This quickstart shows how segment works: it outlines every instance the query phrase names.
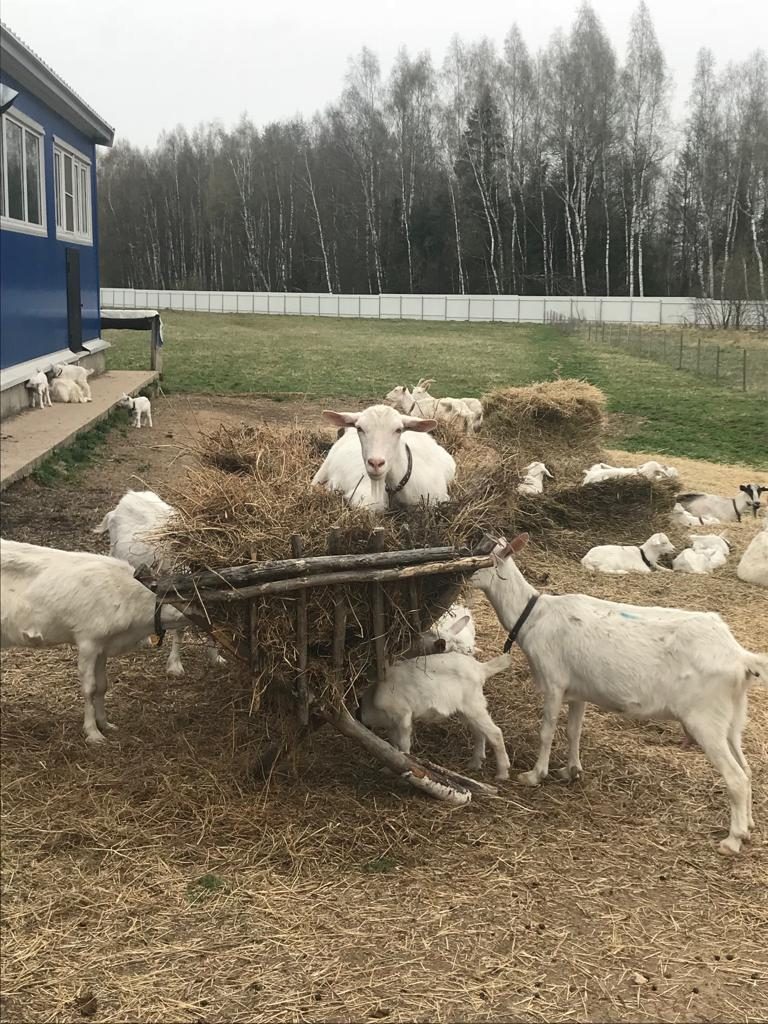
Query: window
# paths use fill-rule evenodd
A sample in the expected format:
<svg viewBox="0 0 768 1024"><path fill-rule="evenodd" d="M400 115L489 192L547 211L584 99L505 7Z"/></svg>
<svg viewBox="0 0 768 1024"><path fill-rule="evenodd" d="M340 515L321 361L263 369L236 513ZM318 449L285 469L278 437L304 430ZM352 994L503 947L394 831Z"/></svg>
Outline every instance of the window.
<svg viewBox="0 0 768 1024"><path fill-rule="evenodd" d="M54 160L54 179L57 238L84 243L92 243L91 192L91 165L89 159L59 140L55 139L53 154Z"/></svg>
<svg viewBox="0 0 768 1024"><path fill-rule="evenodd" d="M43 129L18 111L3 116L0 125L0 214L3 228L36 234L46 234L45 200L44 183Z"/></svg>

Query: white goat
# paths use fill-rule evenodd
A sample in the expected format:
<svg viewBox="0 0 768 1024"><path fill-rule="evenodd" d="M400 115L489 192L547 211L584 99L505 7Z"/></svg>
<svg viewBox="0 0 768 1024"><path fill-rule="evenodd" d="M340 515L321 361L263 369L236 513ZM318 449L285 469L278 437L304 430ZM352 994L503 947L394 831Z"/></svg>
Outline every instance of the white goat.
<svg viewBox="0 0 768 1024"><path fill-rule="evenodd" d="M660 555L673 553L675 549L665 534L657 532L641 545L601 545L591 548L581 560L581 564L593 572L598 571L608 574L623 575L633 572L647 574L654 569L665 569L657 564Z"/></svg>
<svg viewBox="0 0 768 1024"><path fill-rule="evenodd" d="M129 651L155 631L155 597L145 586L133 578L133 568L126 562L102 555L58 550L2 539L0 545L0 646L5 647L48 647L73 644L78 649L78 670L85 703L84 728L88 743L103 743L105 732L114 727L107 721L105 707L107 657ZM181 628L185 621L183 614L170 606L161 609L161 628Z"/></svg>
<svg viewBox="0 0 768 1024"><path fill-rule="evenodd" d="M417 405L417 411L420 404L430 399L439 403L446 403L458 408L466 423L466 428L468 432L480 430L483 420L483 409L482 402L476 398L449 398L435 399L429 392L430 387L435 383L435 379L425 379L421 378L413 392L413 398ZM418 415L426 415L423 411Z"/></svg>
<svg viewBox="0 0 768 1024"><path fill-rule="evenodd" d="M698 535L690 534L689 538L690 546L682 551L672 562L672 570L696 574L706 574L723 565L727 562L730 546L723 536L714 534L706 535Z"/></svg>
<svg viewBox="0 0 768 1024"><path fill-rule="evenodd" d="M547 776L552 742L562 701L569 705L567 728L568 766L557 773L560 778L573 779L582 771L578 747L586 702L641 720L678 720L699 745L725 781L731 807L730 834L719 844L722 853L737 853L754 825L751 812L751 773L741 748L741 736L747 717L747 689L754 679L768 686L768 655L749 652L739 644L718 614L666 608L635 606L596 599L582 594L540 595L528 584L512 558L525 547L529 535L523 534L509 544L501 537L492 553L493 567L475 572L469 581L484 591L504 628L517 633L517 641L528 659L534 683L544 696L540 751L534 768L518 777L520 782L536 786Z"/></svg>
<svg viewBox="0 0 768 1024"><path fill-rule="evenodd" d="M714 525L718 524L720 520L712 516L694 516L684 509L681 504L676 503L670 515L670 520L673 525L687 526Z"/></svg>
<svg viewBox="0 0 768 1024"><path fill-rule="evenodd" d="M467 655L474 655L476 648L476 629L473 615L469 607L457 601L432 625L432 630L440 637L445 638L448 644L445 650L454 651Z"/></svg>
<svg viewBox="0 0 768 1024"><path fill-rule="evenodd" d="M81 404L85 404L88 400L84 395L77 382L72 380L56 378L51 381L50 386L50 392L53 400L60 403Z"/></svg>
<svg viewBox="0 0 768 1024"><path fill-rule="evenodd" d="M321 485L330 490L340 490L352 505L368 505L375 510L386 510L390 496L403 505L419 504L423 501L438 503L448 500L448 486L454 478L456 466L454 458L426 432L435 428L436 421L403 415L388 405L374 405L360 412L335 412L328 410L322 414L338 427L350 428L334 444L312 481L313 485Z"/></svg>
<svg viewBox="0 0 768 1024"><path fill-rule="evenodd" d="M752 540L746 549L740 560L736 570L738 577L744 581L760 586L768 588L768 517L763 524L763 528Z"/></svg>
<svg viewBox="0 0 768 1024"><path fill-rule="evenodd" d="M82 396L83 402L88 402L92 401L92 397L88 378L93 374L94 370L85 368L74 364L62 364L53 365L47 373L50 382L57 380L74 382Z"/></svg>
<svg viewBox="0 0 768 1024"><path fill-rule="evenodd" d="M696 517L714 516L721 522L741 521L742 515L751 510L755 517L760 506L760 494L768 488L755 484L741 484L736 498L728 498L706 493L689 493L677 495L677 502L692 515Z"/></svg>
<svg viewBox="0 0 768 1024"><path fill-rule="evenodd" d="M517 487L518 493L525 495L536 495L542 493L544 488L543 481L544 476L554 480L552 475L543 462L532 462L524 469L521 483Z"/></svg>
<svg viewBox="0 0 768 1024"><path fill-rule="evenodd" d="M143 418L149 428L153 426L150 400L145 396L132 397L124 392L117 404L119 407L127 409L131 411L133 415L133 426L137 428L141 427Z"/></svg>
<svg viewBox="0 0 768 1024"><path fill-rule="evenodd" d="M459 426L468 432L471 426L473 416L463 401L455 399L437 399L427 393L416 388L411 391L403 384L392 389L385 397L385 401L392 404L398 410L408 415L414 415L431 418L455 426Z"/></svg>
<svg viewBox="0 0 768 1024"><path fill-rule="evenodd" d="M489 714L483 688L487 679L511 666L511 657L505 654L483 664L470 656L453 652L418 659L396 662L387 668L384 680L362 692L359 712L360 719L367 727L387 731L392 743L405 753L410 753L413 721L438 722L457 715L467 724L474 738L474 752L469 767L479 769L484 761L486 740L492 745L496 761L496 779L507 779L509 775L509 761L502 733Z"/></svg>
<svg viewBox="0 0 768 1024"><path fill-rule="evenodd" d="M31 404L31 408L39 407L43 409L46 405L51 406L52 404L48 379L46 375L43 371L38 371L30 377L24 386L30 391Z"/></svg>
<svg viewBox="0 0 768 1024"><path fill-rule="evenodd" d="M652 460L633 468L619 467L614 467L604 463L595 464L584 472L583 486L588 484L602 482L606 480L635 476L642 476L651 481L657 481L667 478L677 478L679 474L674 467L664 465Z"/></svg>
<svg viewBox="0 0 768 1024"><path fill-rule="evenodd" d="M176 512L175 508L164 501L153 491L128 491L120 500L115 508L107 513L93 532L100 535L108 531L110 538L110 556L123 560L136 569L144 565L160 574L171 569L164 558L158 534ZM167 674L174 677L184 676L184 670L180 655L183 626L171 632L171 646L166 667ZM212 642L209 638L206 642L209 663L213 665L225 664Z"/></svg>

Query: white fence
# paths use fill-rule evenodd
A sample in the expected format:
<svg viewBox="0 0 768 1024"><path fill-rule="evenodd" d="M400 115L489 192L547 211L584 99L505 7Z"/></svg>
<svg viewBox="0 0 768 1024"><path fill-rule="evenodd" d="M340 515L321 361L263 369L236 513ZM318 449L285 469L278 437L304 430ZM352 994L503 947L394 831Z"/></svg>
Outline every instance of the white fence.
<svg viewBox="0 0 768 1024"><path fill-rule="evenodd" d="M101 288L101 308L118 308L196 311L210 313L243 313L385 319L522 323L545 322L553 318L573 318L591 322L650 324L692 324L696 322L695 301L689 298L568 297L469 295L420 295L416 294L346 295L317 293L180 291Z"/></svg>

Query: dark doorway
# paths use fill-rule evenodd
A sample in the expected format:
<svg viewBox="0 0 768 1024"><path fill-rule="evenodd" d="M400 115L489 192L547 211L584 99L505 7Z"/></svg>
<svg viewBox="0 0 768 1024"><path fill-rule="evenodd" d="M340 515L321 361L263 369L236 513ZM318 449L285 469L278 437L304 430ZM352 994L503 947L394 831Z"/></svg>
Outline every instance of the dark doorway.
<svg viewBox="0 0 768 1024"><path fill-rule="evenodd" d="M68 321L68 346L74 352L83 351L82 336L82 311L80 277L80 253L78 249L72 248L66 248L67 311Z"/></svg>

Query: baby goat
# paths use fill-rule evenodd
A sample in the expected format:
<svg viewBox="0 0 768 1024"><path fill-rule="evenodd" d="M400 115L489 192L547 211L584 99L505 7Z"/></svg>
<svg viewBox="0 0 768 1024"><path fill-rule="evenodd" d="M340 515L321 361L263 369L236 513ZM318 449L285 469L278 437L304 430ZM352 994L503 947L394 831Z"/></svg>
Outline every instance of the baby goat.
<svg viewBox="0 0 768 1024"><path fill-rule="evenodd" d="M31 408L38 406L41 408L52 405L49 385L47 375L42 371L37 371L26 383L25 387L29 390L31 399Z"/></svg>
<svg viewBox="0 0 768 1024"><path fill-rule="evenodd" d="M474 738L474 751L469 768L479 769L485 757L486 740L492 745L496 761L496 778L502 780L509 778L509 761L502 733L489 714L483 688L486 680L510 667L511 657L506 654L484 663L457 651L424 658L397 662L387 668L384 680L362 692L359 712L360 719L367 727L387 731L394 746L406 753L410 753L413 723L417 721L436 722L458 715L468 726Z"/></svg>
<svg viewBox="0 0 768 1024"><path fill-rule="evenodd" d="M598 571L608 574L623 575L632 572L647 574L654 569L668 570L657 564L660 555L673 553L675 549L665 534L659 533L653 535L640 546L613 545L603 545L592 547L581 560L581 564L591 571Z"/></svg>
<svg viewBox="0 0 768 1024"><path fill-rule="evenodd" d="M761 530L752 540L742 556L736 570L738 577L744 581L760 586L768 588L768 519L766 519Z"/></svg>
<svg viewBox="0 0 768 1024"><path fill-rule="evenodd" d="M61 363L53 365L46 375L51 385L57 380L63 383L69 382L74 385L81 397L79 401L86 402L93 401L88 379L95 371L90 368L85 368L78 365ZM79 399L72 398L68 399L58 399L62 401L68 401L75 402Z"/></svg>
<svg viewBox="0 0 768 1024"><path fill-rule="evenodd" d="M532 462L524 469L521 483L517 487L518 493L525 495L537 495L543 493L543 481L544 475L550 479L554 479L552 475L543 462Z"/></svg>
<svg viewBox="0 0 768 1024"><path fill-rule="evenodd" d="M142 417L149 427L153 427L150 399L144 396L131 397L124 392L117 404L119 407L127 409L131 411L133 415L133 426L137 428L142 426Z"/></svg>
<svg viewBox="0 0 768 1024"><path fill-rule="evenodd" d="M642 476L649 480L654 481L677 478L679 474L675 468L652 460L633 468L615 467L605 463L597 463L584 472L583 485L634 476Z"/></svg>
<svg viewBox="0 0 768 1024"><path fill-rule="evenodd" d="M84 404L90 400L86 397L76 381L64 378L56 378L50 382L50 392L54 401L66 404Z"/></svg>
<svg viewBox="0 0 768 1024"><path fill-rule="evenodd" d="M106 719L105 696L107 687L106 662L108 657L134 649L155 631L155 599L153 594L133 577L133 568L126 562L106 556L48 548L2 539L0 543L0 646L33 648L72 645L78 649L78 670L85 703L84 729L88 743L103 743L107 731L114 728ZM186 621L182 613L169 606L163 606L160 615L162 629L181 628Z"/></svg>
<svg viewBox="0 0 768 1024"><path fill-rule="evenodd" d="M676 503L670 515L670 521L673 525L688 526L713 525L719 524L720 520L712 516L695 516L686 511L681 504Z"/></svg>
<svg viewBox="0 0 768 1024"><path fill-rule="evenodd" d="M730 546L725 538L717 534L705 535L693 535L689 536L690 547L683 550L673 561L672 566L673 570L695 574L706 574L720 567L726 563L730 550Z"/></svg>
<svg viewBox="0 0 768 1024"><path fill-rule="evenodd" d="M510 543L500 537L492 553L493 567L475 572L469 581L485 593L504 628L513 632L528 660L533 680L545 699L540 750L534 769L518 777L526 785L538 785L548 774L551 747L562 702L568 702L568 767L557 772L560 778L575 779L582 772L579 745L586 702L641 720L678 720L699 745L725 782L731 807L730 834L719 844L722 853L738 853L754 824L751 811L751 773L741 747L741 736L747 717L747 692L752 680L768 686L768 655L749 652L737 642L720 615L672 608L634 606L596 599L582 594L539 595L525 579L512 558L528 544L528 534L522 534Z"/></svg>

